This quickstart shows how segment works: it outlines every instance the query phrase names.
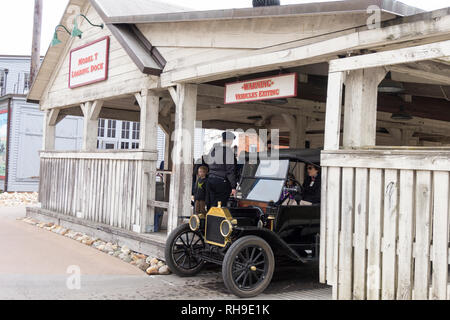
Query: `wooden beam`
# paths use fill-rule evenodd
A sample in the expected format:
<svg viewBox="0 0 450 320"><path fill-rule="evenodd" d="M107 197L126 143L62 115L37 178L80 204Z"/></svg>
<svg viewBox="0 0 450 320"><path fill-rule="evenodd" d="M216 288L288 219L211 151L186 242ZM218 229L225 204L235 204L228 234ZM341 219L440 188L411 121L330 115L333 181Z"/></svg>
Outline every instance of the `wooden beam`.
<svg viewBox="0 0 450 320"><path fill-rule="evenodd" d="M345 78L345 73L341 72L329 73L328 91L326 116L325 125L324 150L339 150L340 143L341 125L342 93L343 95L343 85Z"/></svg>
<svg viewBox="0 0 450 320"><path fill-rule="evenodd" d="M180 223L179 216L191 216L191 204L193 160L193 152L197 102L197 86L190 84L181 84L177 86L177 97L175 102L176 108L176 112L174 136L174 147L172 155L173 161L173 166L170 190L170 204L168 212L168 233L174 230Z"/></svg>
<svg viewBox="0 0 450 320"><path fill-rule="evenodd" d="M95 101L82 104L81 105L81 109L83 113L84 117L88 118L88 120L98 120L99 115L104 102L103 100L95 100Z"/></svg>
<svg viewBox="0 0 450 320"><path fill-rule="evenodd" d="M140 113L141 112L118 109L106 108L102 108L102 109L99 115L99 118L106 119L119 120L128 121L139 122L140 120Z"/></svg>
<svg viewBox="0 0 450 320"><path fill-rule="evenodd" d="M92 105L92 109L90 115L90 120L98 120L100 112L102 108L104 101L102 100L95 100Z"/></svg>
<svg viewBox="0 0 450 320"><path fill-rule="evenodd" d="M55 110L53 113L53 110L46 110L44 114L43 129L43 136L42 149L45 151L53 151L55 148L55 141L56 123L57 115L59 114L59 110Z"/></svg>
<svg viewBox="0 0 450 320"><path fill-rule="evenodd" d="M88 102L81 104L81 109L83 113L84 117L84 123L83 138L82 151L93 151L97 149L98 129L98 117L100 113L102 105L103 105L103 101L96 101L92 102Z"/></svg>
<svg viewBox="0 0 450 320"><path fill-rule="evenodd" d="M421 61L413 64L395 65L389 66L388 69L395 72L403 73L420 78L424 78L441 83L450 84L450 65L445 64L441 63L437 63L432 61Z"/></svg>
<svg viewBox="0 0 450 320"><path fill-rule="evenodd" d="M231 58L220 61L209 62L177 70L161 73L161 86L166 87L181 82L203 82L226 78L238 74L243 74L257 71L260 72L277 69L281 66L286 67L292 67L327 61L333 56L338 54L361 49L368 49L384 45L404 42L404 46L408 46L408 42L434 36L450 35L450 16L446 15L437 19L431 19L424 21L414 21L407 23L357 32L303 46L266 53L261 53L257 49L247 56Z"/></svg>
<svg viewBox="0 0 450 320"><path fill-rule="evenodd" d="M424 45L411 47L389 51L385 51L381 52L339 59L330 61L329 72L349 71L370 68L388 66L399 64L419 62L419 61L435 59L450 56L450 40Z"/></svg>
<svg viewBox="0 0 450 320"><path fill-rule="evenodd" d="M175 104L177 103L177 93L174 87L168 87L168 91L172 99Z"/></svg>
<svg viewBox="0 0 450 320"><path fill-rule="evenodd" d="M380 66L380 68L364 69L356 70L349 72L346 77L345 85L346 89L345 94L345 103L343 141L343 146L351 148L366 146L376 146L376 140L377 103L378 86L381 81L386 75L386 70Z"/></svg>
<svg viewBox="0 0 450 320"><path fill-rule="evenodd" d="M135 93L135 97L141 110L140 113L140 142L139 149L157 152L157 136L158 120L160 105L160 100L158 95L153 90L143 90L139 93ZM138 189L138 199L140 199L139 207L140 223L140 233L154 232L154 224L155 206L148 206L148 202L151 202L155 200L156 188L156 161L148 161L141 164L144 175L141 180Z"/></svg>
<svg viewBox="0 0 450 320"><path fill-rule="evenodd" d="M58 117L60 112L60 109L52 109L46 112L48 112L48 117L46 117L48 127L49 126L55 126L57 122Z"/></svg>
<svg viewBox="0 0 450 320"><path fill-rule="evenodd" d="M141 131L140 138L140 149L149 150L157 150L157 132L159 109L159 97L150 90L144 90L140 93L136 93L135 96L141 109L140 116L140 121L141 125L140 130Z"/></svg>

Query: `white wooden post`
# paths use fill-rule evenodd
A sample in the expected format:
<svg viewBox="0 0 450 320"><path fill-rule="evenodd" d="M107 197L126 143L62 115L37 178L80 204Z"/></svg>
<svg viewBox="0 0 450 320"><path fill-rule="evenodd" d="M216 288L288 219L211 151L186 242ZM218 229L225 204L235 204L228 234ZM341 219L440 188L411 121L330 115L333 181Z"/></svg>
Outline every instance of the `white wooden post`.
<svg viewBox="0 0 450 320"><path fill-rule="evenodd" d="M193 153L197 99L197 85L189 84L178 84L176 92L176 98L175 129L173 137L174 141L174 149L172 153L173 168L173 172L170 189L170 198L168 224L168 232L173 231L178 225L180 216L191 216L191 195L192 181L193 159Z"/></svg>
<svg viewBox="0 0 450 320"><path fill-rule="evenodd" d="M333 73L330 73L328 79L328 88L327 97L326 112L325 127L324 146L324 150L339 150L340 142L341 120L342 99L343 87L345 76L345 72L337 72Z"/></svg>
<svg viewBox="0 0 450 320"><path fill-rule="evenodd" d="M386 70L381 67L378 68L353 70L348 73L345 81L346 89L345 100L344 123L343 146L346 148L352 148L364 146L376 146L376 129L378 86L381 81L386 76Z"/></svg>
<svg viewBox="0 0 450 320"><path fill-rule="evenodd" d="M81 108L84 116L84 123L83 138L82 151L94 151L97 149L98 131L98 120L101 109L103 105L103 100L97 100L93 102L88 102L81 104Z"/></svg>
<svg viewBox="0 0 450 320"><path fill-rule="evenodd" d="M141 109L140 116L140 149L153 151L157 152L157 133L159 113L159 97L149 90L144 90L140 93L136 93L135 96ZM142 193L137 197L141 200L140 211L140 224L139 229L141 233L154 232L154 225L155 207L151 206L148 206L148 201L152 201L155 200L156 188L156 161L145 161L142 165L142 169L143 175L138 192Z"/></svg>
<svg viewBox="0 0 450 320"><path fill-rule="evenodd" d="M171 156L174 145L172 138L171 140L174 130L174 123L171 121L169 121L169 125L167 129L167 132L165 136L166 137L165 142L165 149L164 166L164 170L171 171L172 171L173 167L172 156ZM170 199L170 191L171 179L171 175L165 175L164 179L165 185L165 200L167 203Z"/></svg>
<svg viewBox="0 0 450 320"><path fill-rule="evenodd" d="M333 286L332 294L333 299L337 299L338 293L338 238L339 204L340 170L336 168L322 168L321 218L320 243L320 281ZM342 98L343 86L345 78L345 72L335 72L329 74L325 124L324 145L324 150L339 150L340 142ZM328 194L328 190L333 190L334 193Z"/></svg>
<svg viewBox="0 0 450 320"><path fill-rule="evenodd" d="M43 145L42 147L44 151L53 151L55 148L55 136L57 120L59 113L59 109L52 109L46 111L44 116L43 127Z"/></svg>

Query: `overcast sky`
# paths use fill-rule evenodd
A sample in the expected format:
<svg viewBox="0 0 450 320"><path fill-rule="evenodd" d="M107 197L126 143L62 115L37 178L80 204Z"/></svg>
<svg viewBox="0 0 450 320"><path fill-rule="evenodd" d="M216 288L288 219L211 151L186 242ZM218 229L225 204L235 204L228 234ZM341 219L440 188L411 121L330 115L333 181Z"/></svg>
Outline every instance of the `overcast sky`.
<svg viewBox="0 0 450 320"><path fill-rule="evenodd" d="M0 54L21 55L29 55L31 50L34 0L14 0L12 1L0 0ZM41 53L44 55L52 38L54 29L59 22L69 0L43 0L44 4L43 22L42 29L42 42ZM229 0L225 1L199 0L160 0L163 2L184 6L200 10L220 9L246 7L251 7L252 0ZM403 0L404 3L426 10L433 10L450 6L449 0ZM281 5L289 4L319 2L325 1L305 0L281 0ZM116 0L119 1L127 1L125 0Z"/></svg>

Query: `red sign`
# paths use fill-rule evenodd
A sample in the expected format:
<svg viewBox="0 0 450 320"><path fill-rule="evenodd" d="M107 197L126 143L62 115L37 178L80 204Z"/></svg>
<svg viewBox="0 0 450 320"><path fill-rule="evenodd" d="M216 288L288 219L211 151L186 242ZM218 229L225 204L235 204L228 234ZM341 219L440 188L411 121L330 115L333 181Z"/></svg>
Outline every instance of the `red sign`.
<svg viewBox="0 0 450 320"><path fill-rule="evenodd" d="M297 96L298 82L298 77L296 73L282 75L239 82L226 84L225 89L225 104L243 103L247 102L268 100L293 97Z"/></svg>
<svg viewBox="0 0 450 320"><path fill-rule="evenodd" d="M73 89L79 87L106 80L108 76L109 48L110 42L109 35L108 36L74 49L70 52L69 75L69 88Z"/></svg>

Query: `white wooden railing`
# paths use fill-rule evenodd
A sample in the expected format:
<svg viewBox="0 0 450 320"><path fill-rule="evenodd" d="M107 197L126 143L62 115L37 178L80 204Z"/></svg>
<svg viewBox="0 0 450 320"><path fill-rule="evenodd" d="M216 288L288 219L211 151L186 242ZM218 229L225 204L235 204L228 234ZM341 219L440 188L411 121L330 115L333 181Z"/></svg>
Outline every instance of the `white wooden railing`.
<svg viewBox="0 0 450 320"><path fill-rule="evenodd" d="M333 286L333 299L450 299L449 280L448 272L450 257L449 247L450 149L398 149L380 148L375 150L359 150L323 151L322 156L322 205L320 271L320 280Z"/></svg>
<svg viewBox="0 0 450 320"><path fill-rule="evenodd" d="M157 157L156 152L137 150L134 151L76 152L41 152L40 185L39 199L44 209L66 215L72 216L137 232L141 229L143 218L147 214L149 177L157 172L149 172L149 163L156 161Z"/></svg>

